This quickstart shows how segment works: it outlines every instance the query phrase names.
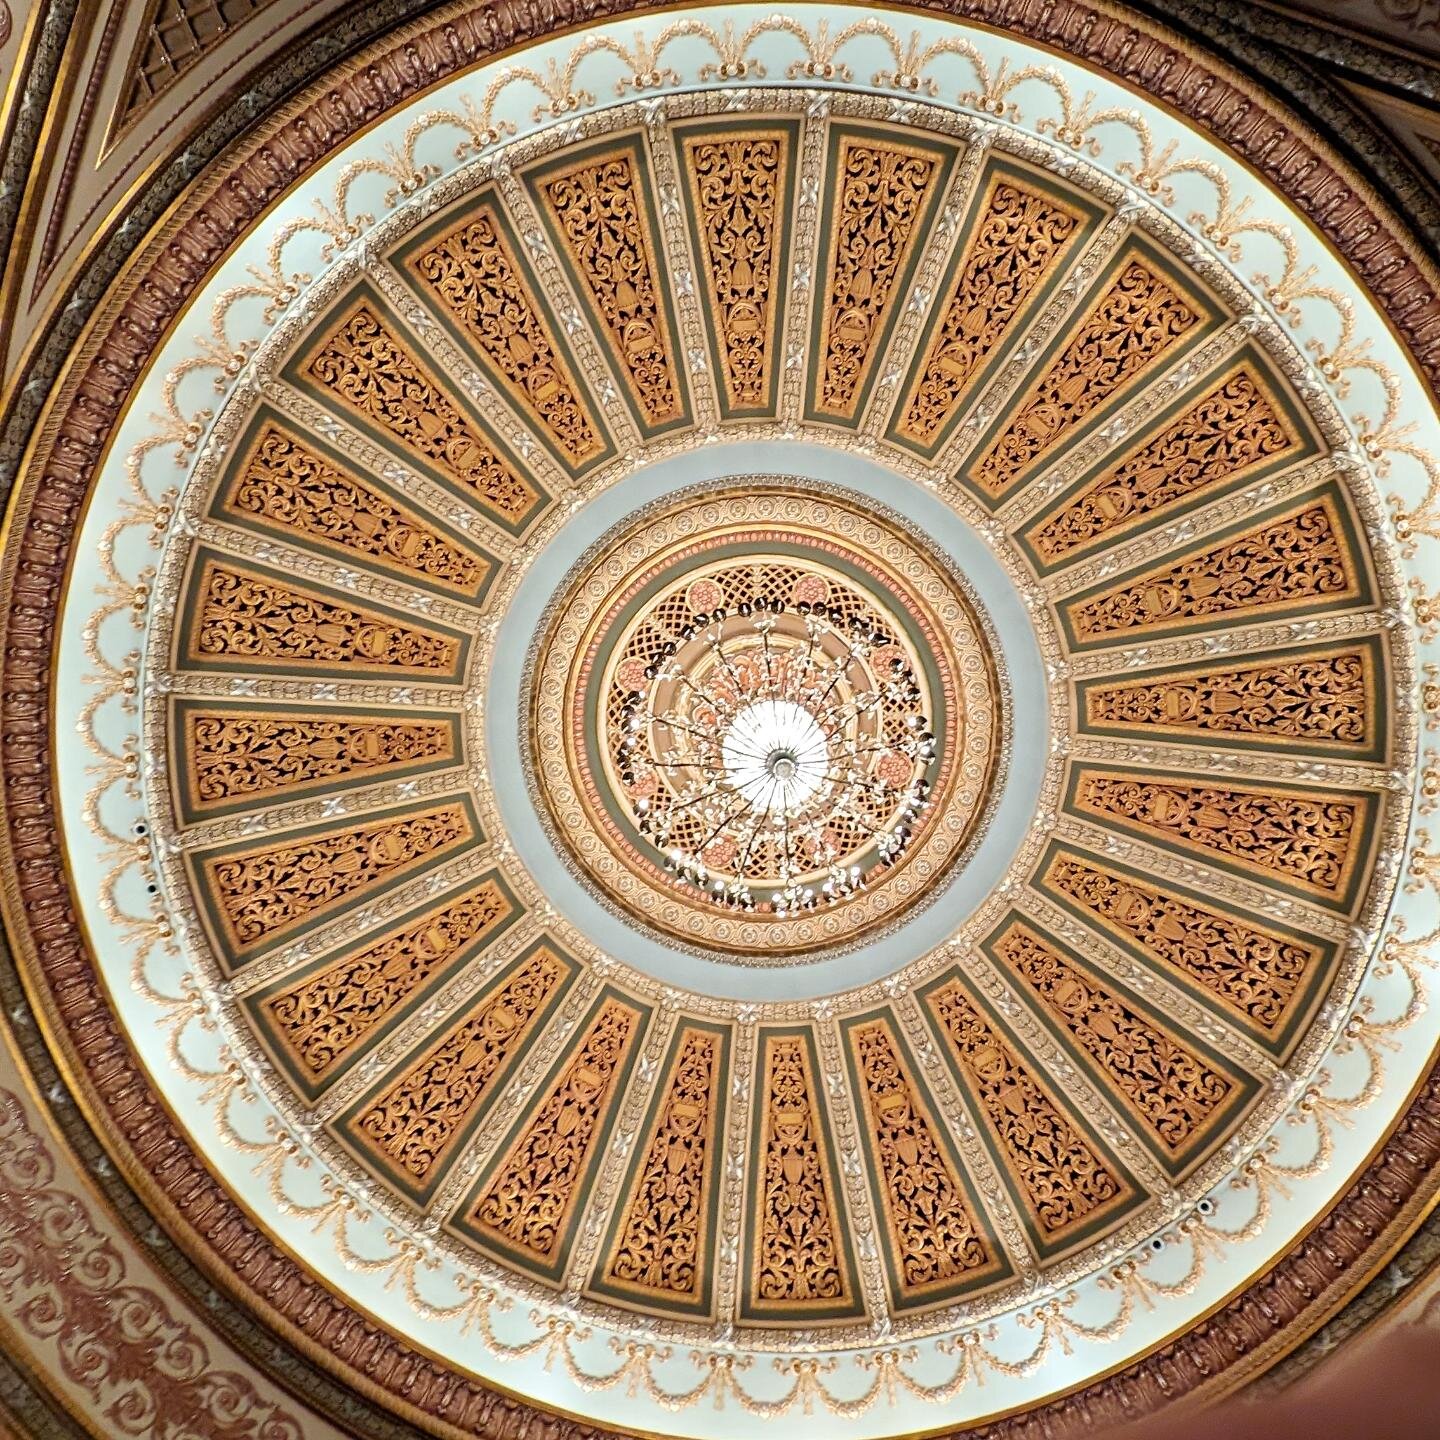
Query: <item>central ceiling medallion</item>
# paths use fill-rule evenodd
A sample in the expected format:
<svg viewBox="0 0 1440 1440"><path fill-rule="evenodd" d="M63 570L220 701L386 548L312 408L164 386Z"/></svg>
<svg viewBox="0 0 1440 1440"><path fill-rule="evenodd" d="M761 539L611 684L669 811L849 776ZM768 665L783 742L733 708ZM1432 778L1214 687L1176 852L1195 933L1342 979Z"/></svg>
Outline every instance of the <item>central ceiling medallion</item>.
<svg viewBox="0 0 1440 1440"><path fill-rule="evenodd" d="M745 479L662 503L605 538L580 562L550 613L532 675L530 758L554 839L583 879L624 915L686 944L758 963L861 942L937 892L975 837L994 783L1001 723L1000 686L988 633L962 580L903 522L862 498L804 482Z"/></svg>

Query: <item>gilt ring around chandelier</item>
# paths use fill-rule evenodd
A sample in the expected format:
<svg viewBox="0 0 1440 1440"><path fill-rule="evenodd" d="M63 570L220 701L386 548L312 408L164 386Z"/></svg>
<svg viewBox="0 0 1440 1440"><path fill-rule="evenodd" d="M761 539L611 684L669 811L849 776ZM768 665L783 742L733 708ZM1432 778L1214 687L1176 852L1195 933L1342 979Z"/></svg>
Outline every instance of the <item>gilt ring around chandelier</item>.
<svg viewBox="0 0 1440 1440"><path fill-rule="evenodd" d="M530 693L528 757L552 836L580 878L633 920L691 946L773 961L856 943L937 892L974 838L994 785L1002 715L992 644L965 582L903 522L840 490L746 476L657 504L608 533L576 564L543 625Z"/></svg>

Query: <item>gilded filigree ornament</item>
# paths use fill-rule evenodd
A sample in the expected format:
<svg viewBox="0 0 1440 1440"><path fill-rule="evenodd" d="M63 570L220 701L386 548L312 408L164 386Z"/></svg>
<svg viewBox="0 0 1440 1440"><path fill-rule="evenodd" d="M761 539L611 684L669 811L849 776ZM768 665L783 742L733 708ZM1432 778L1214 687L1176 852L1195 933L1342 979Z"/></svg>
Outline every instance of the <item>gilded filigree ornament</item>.
<svg viewBox="0 0 1440 1440"><path fill-rule="evenodd" d="M1148 775L1085 769L1079 773L1074 792L1074 808L1080 814L1117 819L1145 834L1220 862L1238 864L1246 870L1286 882L1317 899L1344 907L1351 890L1354 871L1368 840L1367 832L1377 796L1162 778Z"/></svg>
<svg viewBox="0 0 1440 1440"><path fill-rule="evenodd" d="M897 436L930 451L957 414L979 371L1028 312L1048 277L1062 267L1080 230L1081 214L1051 192L1023 184L1018 178L1005 173L990 178L979 218L974 225L956 277L916 379L901 405Z"/></svg>
<svg viewBox="0 0 1440 1440"><path fill-rule="evenodd" d="M1108 988L1060 949L1020 922L1012 922L993 943L994 951L1020 983L1089 1058L1135 1118L1170 1157L1190 1154L1242 1092L1238 1080Z"/></svg>
<svg viewBox="0 0 1440 1440"><path fill-rule="evenodd" d="M324 711L247 708L178 701L174 719L190 768L183 774L184 800L194 814L278 801L347 783L357 783L459 760L458 729L452 718L396 719L385 714L339 715Z"/></svg>
<svg viewBox="0 0 1440 1440"><path fill-rule="evenodd" d="M1085 728L1120 734L1149 733L1213 738L1212 744L1235 739L1308 745L1323 749L1368 752L1376 745L1378 721L1374 691L1376 658L1371 647L1354 644L1319 654L1296 654L1248 664L1185 669L1157 678L1085 682L1082 691Z"/></svg>
<svg viewBox="0 0 1440 1440"><path fill-rule="evenodd" d="M973 1198L966 1195L955 1161L947 1152L929 1108L900 1054L894 1032L883 1019L850 1026L848 1036L854 1058L864 1132L876 1166L876 1186L887 1223L901 1304L973 1277L993 1279L997 1266Z"/></svg>
<svg viewBox="0 0 1440 1440"><path fill-rule="evenodd" d="M385 322L376 306L363 302L355 306L310 357L303 372L321 390L459 484L481 509L507 527L517 528L532 514L542 497L537 488L501 458L491 441L394 328Z"/></svg>
<svg viewBox="0 0 1440 1440"><path fill-rule="evenodd" d="M602 155L582 165L544 176L537 184L556 234L597 312L613 355L632 389L647 427L663 427L684 418L685 403L676 368L664 293L664 280L657 268L654 234L637 167L637 152L627 148Z"/></svg>
<svg viewBox="0 0 1440 1440"><path fill-rule="evenodd" d="M323 829L307 838L230 848L195 859L195 870L213 896L225 950L238 957L273 944L299 926L309 924L378 885L385 884L476 841L477 830L468 805L459 801L420 810Z"/></svg>
<svg viewBox="0 0 1440 1440"><path fill-rule="evenodd" d="M575 1213L585 1198L585 1181L597 1162L644 1020L644 1012L616 998L605 1001L581 1034L563 1070L528 1119L460 1223L482 1243L500 1247L554 1273L563 1264Z"/></svg>
<svg viewBox="0 0 1440 1440"><path fill-rule="evenodd" d="M271 667L319 672L345 670L432 676L448 680L457 679L465 646L460 635L443 633L315 589L286 582L270 573L219 557L201 555L192 588L193 607L186 618L186 658L199 665L220 665L232 670Z"/></svg>
<svg viewBox="0 0 1440 1440"><path fill-rule="evenodd" d="M1082 1130L1064 1102L1038 1078L1034 1067L983 1013L959 980L954 978L930 993L928 1003L950 1045L963 1081L1005 1157L1005 1168L1046 1248L1077 1228L1114 1214L1135 1200L1134 1185Z"/></svg>
<svg viewBox="0 0 1440 1440"><path fill-rule="evenodd" d="M1333 501L1304 504L1239 536L1198 551L1092 597L1070 602L1066 608L1067 619L1079 643L1228 617L1248 619L1262 613L1292 610L1322 602L1357 598L1362 592Z"/></svg>
<svg viewBox="0 0 1440 1440"><path fill-rule="evenodd" d="M152 625L141 675L107 658L106 683L139 701L147 756L170 724L169 783L141 770L155 841L121 835L163 894L131 931L156 948L130 982L163 1019L177 1069L221 1099L216 1124L325 1255L379 1277L444 1351L449 1324L493 1358L543 1353L561 1384L676 1411L712 1401L770 1417L812 1408L850 1418L896 1394L946 1404L989 1374L1022 1381L1063 1350L1121 1336L1141 1302L1168 1301L1264 1216L1232 1230L1193 1209L1229 1177L1260 1200L1310 1162L1262 1148L1293 1093L1264 1085L1280 1062L1309 1077L1342 1021L1380 1077L1393 1013L1366 1011L1364 946L1340 943L1378 915L1371 854L1424 886L1435 869L1398 848L1409 711L1385 706L1408 673L1410 606L1400 607L1367 471L1398 423L1387 411L1363 448L1299 467L1348 433L1324 386L1210 252L1116 181L1002 118L1056 84L1053 66L1013 70L955 50L944 61L978 76L960 110L918 104L932 56L894 46L909 123L888 130L893 96L756 90L754 114L727 118L714 95L668 88L698 30L622 48L653 98L600 118L571 64L532 70L570 126L487 156L504 129L494 90L456 117L474 169L438 177L426 124L310 228L341 249L323 289L289 298L277 249L262 279L276 333L256 347L219 311L211 347L289 429L234 507L220 504L255 412L227 403L210 429L173 402L160 444L195 471L173 511L144 510L166 547L154 580L130 584L125 540L103 601ZM540 511L557 482L576 509L632 468L737 438L826 444L888 467L977 525L1021 593L1051 673L1046 760L1041 816L1057 815L1073 868L1043 880L1044 827L1024 842L1006 877L1047 957L970 956L965 1010L924 1020L909 995L996 929L1010 902L990 894L940 948L830 1000L744 1005L678 990L590 943L555 909L507 836L483 731L506 609L567 517ZM964 866L992 783L1007 774L993 636L927 548L893 516L867 530L819 487L764 523L792 535L810 517L828 558L784 570L786 603L913 622L854 649L905 651L941 758L955 753L955 804L926 814L946 838L873 879L854 903L797 915L822 958L859 936L903 947L898 921ZM1169 632L1128 625L1079 654L1053 619L1246 535L1333 476L1351 597L1322 585L1296 616L1233 593ZM642 552L582 563L534 666L534 758L559 756L566 666L629 593ZM461 764L494 854L474 843L392 871L364 849L378 817L448 804ZM673 887L643 893L622 863L592 887L609 909L698 958L749 958L753 935L718 936ZM588 776L549 771L551 830L593 860L574 775L631 802L609 683L625 658L596 656L595 731L616 721ZM945 158L928 189L869 170L884 204L835 233L838 137ZM1134 181L1209 180L1128 117L1063 94L1065 147L1125 132ZM717 565L669 587L644 668L677 660L685 626L743 601ZM282 902L237 955L200 869L263 852L253 892ZM178 589L195 536L247 591L210 613L215 654L187 649L198 610ZM1169 1183L1192 1273L1157 1281L1136 1258L1159 1222L1139 1201ZM587 1050L605 985L614 1005L667 1010L608 1072L614 1044ZM785 29L818 67L892 44L882 19L834 36ZM165 795L200 773L183 755L180 702L216 722L192 735L216 809L167 812ZM762 1380L717 1336L730 1324L767 1324L791 1354ZM993 525L958 471L998 435L1009 445ZM678 522L660 504L640 515L631 544L683 552L714 517ZM1317 1083L1296 1111L1302 1141L1366 1107ZM857 1075L845 1065L848 1027L891 999L907 1028L874 1032ZM1132 252L1149 277L1105 314L1119 329L1075 352ZM512 520L485 464L483 446L537 497ZM842 286L840 347L809 343L834 277ZM1288 259L1274 310L1326 305ZM485 564L486 616L453 584L466 555ZM746 475L722 523L756 526L760 486ZM218 1016L220 1068L178 1027ZM1226 194L1211 228L1239 245L1247 219ZM756 63L752 34L723 42L732 78ZM355 208L389 184L401 199L374 227ZM592 171L564 196L568 229L557 225L544 185ZM815 402L831 358L845 425ZM540 922L576 959L525 952ZM1061 360L1095 378L1096 401L1068 393ZM430 254L422 314L403 257ZM316 359L337 336L327 381L284 358ZM574 459L589 434L628 453ZM1088 777L1102 775L1150 789L1099 794ZM1350 373L1348 327L1325 365ZM737 1063L713 1044L734 1021ZM1040 1287L1021 1310L1011 1273ZM887 1256L908 1290L886 1295ZM251 1090L275 1111L262 1134Z"/></svg>
<svg viewBox="0 0 1440 1440"><path fill-rule="evenodd" d="M710 1283L710 1196L719 1178L717 1119L722 1106L725 1078L720 1065L728 1057L724 1036L711 1029L682 1028L674 1061L662 1083L663 1098L620 1221L616 1239L598 1275L610 1288L654 1299L702 1304Z"/></svg>
<svg viewBox="0 0 1440 1440"><path fill-rule="evenodd" d="M821 1116L813 1054L802 1034L764 1034L760 1066L761 1103L755 1120L758 1139L750 1236L751 1256L741 1313L773 1318L850 1314L855 1308L854 1282L835 1191L835 1180Z"/></svg>
<svg viewBox="0 0 1440 1440"><path fill-rule="evenodd" d="M411 271L488 359L493 369L575 468L601 453L605 445L507 242L494 206L471 210L463 222L409 259Z"/></svg>
<svg viewBox="0 0 1440 1440"><path fill-rule="evenodd" d="M307 1085L313 1088L327 1080L414 998L426 991L463 954L500 931L516 914L516 904L496 877L491 876L458 898L301 979L277 985L255 1006L267 1029L290 1056Z"/></svg>
<svg viewBox="0 0 1440 1440"><path fill-rule="evenodd" d="M777 321L785 281L780 267L786 244L781 203L789 198L792 132L774 129L732 135L703 133L681 137L680 146L693 198L725 389L731 410L761 409L771 402L776 375Z"/></svg>
<svg viewBox="0 0 1440 1440"><path fill-rule="evenodd" d="M1151 261L1133 254L1120 262L1115 275L1065 342L1060 352L1011 409L1005 428L966 471L986 494L997 498L1007 493L1101 407L1130 388L1204 322L1203 306Z"/></svg>
<svg viewBox="0 0 1440 1440"><path fill-rule="evenodd" d="M831 183L835 196L819 334L820 354L812 401L816 412L839 418L853 417L878 350L879 343L922 234L923 223L950 161L947 154L863 135L843 134L839 140Z"/></svg>
<svg viewBox="0 0 1440 1440"><path fill-rule="evenodd" d="M482 1106L494 1098L496 1082L514 1066L525 1040L574 969L555 949L542 944L519 961L397 1079L383 1082L378 1092L356 1104L343 1124L352 1141L376 1156L408 1192L419 1198L429 1195ZM450 942L456 917L438 925L442 945ZM464 926L477 917L469 908L457 923Z"/></svg>
<svg viewBox="0 0 1440 1440"><path fill-rule="evenodd" d="M1223 378L1157 434L1107 468L1056 511L1030 527L1026 537L1045 565L1052 566L1134 530L1137 523L1299 450L1295 429L1248 362Z"/></svg>
<svg viewBox="0 0 1440 1440"><path fill-rule="evenodd" d="M493 572L493 563L440 532L408 506L396 501L318 452L287 425L272 419L261 426L220 501L221 511L288 536L381 565L412 579L432 582L474 600Z"/></svg>
<svg viewBox="0 0 1440 1440"><path fill-rule="evenodd" d="M1174 894L1087 857L1063 851L1052 859L1041 876L1040 885L1067 899L1110 932L1133 943L1146 955L1193 981L1246 1024L1268 1037L1277 1036L1324 960L1325 948L1320 943L1287 936L1257 920L1249 920Z"/></svg>

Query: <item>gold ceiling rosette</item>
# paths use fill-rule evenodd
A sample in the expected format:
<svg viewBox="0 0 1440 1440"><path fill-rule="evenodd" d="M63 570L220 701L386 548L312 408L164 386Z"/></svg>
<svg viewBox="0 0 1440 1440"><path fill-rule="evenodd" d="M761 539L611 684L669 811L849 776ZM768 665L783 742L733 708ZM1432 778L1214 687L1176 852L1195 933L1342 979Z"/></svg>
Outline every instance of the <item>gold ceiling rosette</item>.
<svg viewBox="0 0 1440 1440"><path fill-rule="evenodd" d="M1383 274L1342 215L1321 247L1278 160L1269 172L1132 91L1145 75L1083 34L988 30L939 15L773 17L747 6L603 19L509 55L458 5L453 54L424 79L388 62L439 32L389 39L327 83L389 87L370 124L281 161L290 115L218 161L104 305L28 461L7 534L6 912L45 1037L136 1190L221 1279L233 1302L420 1434L518 1433L541 1410L557 1435L727 1433L742 1416L803 1416L855 1440L1075 1409L1104 1420L1127 1382L1216 1393L1275 1361L1318 1323L1316 1252L1351 1291L1433 1197L1440 1143L1428 1081L1436 863L1412 817L1434 810L1435 485L1440 417L1417 375L1425 330L1380 283L1417 259L1387 218ZM1263 1289L1265 1328L1205 1381L1189 1374L1199 1321L1239 1335ZM1189 84L1239 87L1220 63L1192 58ZM242 183L264 165L286 166L283 197ZM134 378L96 398L123 347ZM53 764L78 731L90 768Z"/></svg>

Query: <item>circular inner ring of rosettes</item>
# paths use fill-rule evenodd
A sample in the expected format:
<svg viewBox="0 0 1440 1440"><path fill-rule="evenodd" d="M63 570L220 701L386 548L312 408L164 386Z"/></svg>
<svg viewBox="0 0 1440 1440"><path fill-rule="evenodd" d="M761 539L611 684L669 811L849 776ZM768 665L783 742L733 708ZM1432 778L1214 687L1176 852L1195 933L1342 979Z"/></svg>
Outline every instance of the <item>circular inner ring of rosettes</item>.
<svg viewBox="0 0 1440 1440"><path fill-rule="evenodd" d="M790 953L852 943L880 923L893 923L962 850L988 790L998 718L993 669L973 610L957 579L913 537L841 501L761 489L671 508L601 545L572 579L545 640L533 700L533 760L555 832L580 874L633 917L701 946ZM556 694L566 763L562 780L545 739ZM560 679L559 652L572 636L571 663ZM846 519L839 528L806 517L818 503L824 520Z"/></svg>

